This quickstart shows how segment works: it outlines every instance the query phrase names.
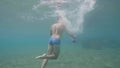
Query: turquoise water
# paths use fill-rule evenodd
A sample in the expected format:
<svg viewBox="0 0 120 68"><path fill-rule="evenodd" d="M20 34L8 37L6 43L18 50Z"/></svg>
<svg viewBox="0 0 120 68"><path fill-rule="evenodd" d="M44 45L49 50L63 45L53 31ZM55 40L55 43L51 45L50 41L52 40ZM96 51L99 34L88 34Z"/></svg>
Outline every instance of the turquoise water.
<svg viewBox="0 0 120 68"><path fill-rule="evenodd" d="M43 60L38 60L34 59L36 56L46 52L49 36L49 29L52 24L57 20L54 16L49 16L52 12L52 8L51 10L48 6L40 6L37 10L33 10L33 6L37 4L39 0L1 0L0 3L0 68L39 68L42 61ZM85 16L85 20L83 26L84 29L82 33L78 35L78 42L76 43L72 43L70 38L64 32L62 39L61 48L61 52L59 58L56 60L50 60L47 65L46 68L93 68L118 68L120 67L119 63L120 63L120 36L119 37L120 33L119 27L120 23L120 9L119 5L120 1L118 0L97 0L96 2L95 9L91 12ZM44 16L48 15L48 17Z"/></svg>

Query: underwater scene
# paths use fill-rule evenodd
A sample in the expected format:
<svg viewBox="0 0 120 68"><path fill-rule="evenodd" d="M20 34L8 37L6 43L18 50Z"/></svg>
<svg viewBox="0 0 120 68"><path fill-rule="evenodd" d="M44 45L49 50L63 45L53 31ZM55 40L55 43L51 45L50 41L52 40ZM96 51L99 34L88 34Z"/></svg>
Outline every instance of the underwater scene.
<svg viewBox="0 0 120 68"><path fill-rule="evenodd" d="M47 64L45 68L120 68L120 5L120 1L118 0L0 0L0 68L40 68L42 61L42 59L35 59L36 56L41 55L46 52L48 48L48 44L50 37L50 31L51 25L57 22L57 15L60 15L63 19L64 23L69 31L73 34L76 35L76 40L75 44L66 32L63 32L61 40L59 57L55 60L49 59Z"/></svg>

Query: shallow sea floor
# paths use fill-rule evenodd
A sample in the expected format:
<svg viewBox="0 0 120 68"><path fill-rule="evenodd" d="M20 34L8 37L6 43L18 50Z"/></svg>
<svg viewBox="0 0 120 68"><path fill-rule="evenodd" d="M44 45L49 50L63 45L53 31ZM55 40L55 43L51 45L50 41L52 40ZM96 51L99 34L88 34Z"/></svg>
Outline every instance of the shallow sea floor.
<svg viewBox="0 0 120 68"><path fill-rule="evenodd" d="M100 50L94 49L85 48L81 46L76 46L78 45L74 46L70 45L71 46L67 45L64 45L66 46L61 46L61 52L59 58L56 60L49 60L47 65L46 68L119 68L120 66L120 55L119 48L105 48ZM15 54L11 56L7 55L9 56L1 57L0 60L0 68L40 68L40 65L42 61L42 59L37 60L34 58L38 55L39 55L45 51L45 47L41 48L34 48L30 50L32 51L28 51L20 54Z"/></svg>

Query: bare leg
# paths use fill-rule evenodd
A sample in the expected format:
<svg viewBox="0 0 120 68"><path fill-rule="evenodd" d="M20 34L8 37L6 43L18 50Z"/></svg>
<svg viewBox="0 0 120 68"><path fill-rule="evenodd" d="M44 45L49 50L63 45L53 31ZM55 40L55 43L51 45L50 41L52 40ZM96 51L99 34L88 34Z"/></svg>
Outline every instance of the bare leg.
<svg viewBox="0 0 120 68"><path fill-rule="evenodd" d="M46 59L43 59L41 66L41 68L45 68L46 65L48 61L47 57ZM52 54L53 48L53 46L49 45L48 46L48 55ZM44 55L38 56L37 55L36 59L39 59L45 56L46 56L46 54L42 54Z"/></svg>
<svg viewBox="0 0 120 68"><path fill-rule="evenodd" d="M35 57L37 58L35 59L54 59L56 56L54 54L50 54L48 55L44 54L40 56Z"/></svg>
<svg viewBox="0 0 120 68"><path fill-rule="evenodd" d="M48 61L48 59L55 59L56 58L55 55L47 55L43 54L43 56L38 57L40 56L36 57L39 59L39 58L43 59L41 66L41 68L45 68L46 65Z"/></svg>
<svg viewBox="0 0 120 68"><path fill-rule="evenodd" d="M47 59L57 59L57 58L59 55L60 50L60 46L59 45L55 45L51 48L53 49L51 54L45 55L40 58Z"/></svg>
<svg viewBox="0 0 120 68"><path fill-rule="evenodd" d="M49 45L48 48L48 54L46 54L48 55L44 54L40 56L37 56L36 59L56 59L57 58L59 54L59 49L60 51L59 46L60 45L55 45L53 46Z"/></svg>
<svg viewBox="0 0 120 68"><path fill-rule="evenodd" d="M42 64L41 63L41 68L45 68L46 65L48 61L48 59L52 59L53 58L54 60L54 56L50 55L46 55L48 56L42 57L44 58Z"/></svg>
<svg viewBox="0 0 120 68"><path fill-rule="evenodd" d="M43 59L43 61L41 65L41 68L45 68L46 65L48 61L48 59Z"/></svg>
<svg viewBox="0 0 120 68"><path fill-rule="evenodd" d="M39 59L45 56L47 54L43 53L45 54L35 57L37 59Z"/></svg>
<svg viewBox="0 0 120 68"><path fill-rule="evenodd" d="M46 54L48 55L44 54L41 56L36 57L36 59L40 59L39 58L43 59L43 61L41 65L41 68L45 68L46 65L48 61L48 59L56 59L59 53L59 47L58 46L60 45L53 45L55 46L48 45L48 54Z"/></svg>
<svg viewBox="0 0 120 68"><path fill-rule="evenodd" d="M42 56L41 58L46 59L57 59L57 58L59 55L60 49L59 45L54 45L52 48L52 53L51 53L47 55Z"/></svg>
<svg viewBox="0 0 120 68"><path fill-rule="evenodd" d="M54 53L53 54L47 55L40 57L42 59L56 59L57 57Z"/></svg>

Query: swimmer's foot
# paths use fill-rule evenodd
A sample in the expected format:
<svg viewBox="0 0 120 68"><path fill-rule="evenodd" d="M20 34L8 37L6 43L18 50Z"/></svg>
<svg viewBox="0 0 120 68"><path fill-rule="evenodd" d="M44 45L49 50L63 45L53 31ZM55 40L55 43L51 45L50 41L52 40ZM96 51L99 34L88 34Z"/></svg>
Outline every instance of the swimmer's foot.
<svg viewBox="0 0 120 68"><path fill-rule="evenodd" d="M44 53L45 54L35 57L36 59L40 59L44 57L46 54Z"/></svg>

